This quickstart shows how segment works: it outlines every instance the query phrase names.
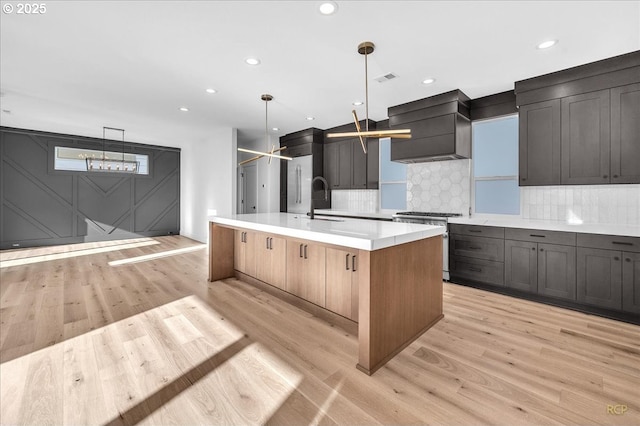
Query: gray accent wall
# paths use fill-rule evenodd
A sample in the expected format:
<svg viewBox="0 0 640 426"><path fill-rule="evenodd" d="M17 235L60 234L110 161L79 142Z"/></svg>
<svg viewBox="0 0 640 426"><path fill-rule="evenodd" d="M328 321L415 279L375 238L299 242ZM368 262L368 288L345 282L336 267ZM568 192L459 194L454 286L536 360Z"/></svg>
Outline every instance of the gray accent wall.
<svg viewBox="0 0 640 426"><path fill-rule="evenodd" d="M55 146L66 146L80 148L102 149L102 139L97 139L9 128L0 128L0 249L110 240L176 234L180 233L180 149L129 143L125 143L125 151L149 155L149 175L105 174L90 172L55 171L53 165ZM117 142L107 142L105 150L120 151L123 147Z"/></svg>

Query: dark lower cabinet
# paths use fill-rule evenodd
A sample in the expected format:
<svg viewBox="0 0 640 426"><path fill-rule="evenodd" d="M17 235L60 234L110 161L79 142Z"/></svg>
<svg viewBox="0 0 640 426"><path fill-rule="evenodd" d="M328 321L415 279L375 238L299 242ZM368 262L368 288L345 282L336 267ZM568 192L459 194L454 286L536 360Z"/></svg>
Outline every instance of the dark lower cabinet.
<svg viewBox="0 0 640 426"><path fill-rule="evenodd" d="M538 244L531 242L509 240L505 240L505 286L508 287L533 293L537 292L538 254L537 248Z"/></svg>
<svg viewBox="0 0 640 426"><path fill-rule="evenodd" d="M576 300L576 247L540 243L538 246L538 293L541 294L571 300Z"/></svg>
<svg viewBox="0 0 640 426"><path fill-rule="evenodd" d="M622 307L624 311L637 314L640 314L640 253L633 253L623 252L622 286L623 300Z"/></svg>
<svg viewBox="0 0 640 426"><path fill-rule="evenodd" d="M450 259L450 273L451 277L457 277L471 280L477 282L500 286L504 286L504 263L475 258L464 257L460 256L455 256Z"/></svg>
<svg viewBox="0 0 640 426"><path fill-rule="evenodd" d="M577 252L577 300L591 305L619 310L622 309L622 252L617 251L578 247ZM640 297L638 301L640 304Z"/></svg>

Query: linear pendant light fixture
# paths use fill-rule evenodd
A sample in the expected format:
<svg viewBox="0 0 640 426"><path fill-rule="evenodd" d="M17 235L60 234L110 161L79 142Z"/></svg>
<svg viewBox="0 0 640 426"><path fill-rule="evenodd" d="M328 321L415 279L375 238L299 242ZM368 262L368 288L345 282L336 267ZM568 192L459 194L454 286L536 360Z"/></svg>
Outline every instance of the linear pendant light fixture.
<svg viewBox="0 0 640 426"><path fill-rule="evenodd" d="M109 127L103 127L102 158L86 157L86 167L87 171L95 172L116 173L127 173L136 174L141 165L135 160L125 160L125 154L124 150L125 146L124 129L121 129ZM113 158L109 155L116 153L111 153L107 154L105 150L106 133L106 129L114 131L121 132L122 136L122 142L121 159Z"/></svg>
<svg viewBox="0 0 640 426"><path fill-rule="evenodd" d="M365 102L366 118L365 122L366 128L364 132L362 130L355 110L351 110L357 132L331 133L327 134L327 138L335 138L358 137L360 141L363 152L367 154L366 146L363 137L382 138L386 137L402 139L411 139L411 129L379 130L369 131L369 112L368 89L368 55L372 53L375 49L375 45L371 41L366 41L359 44L357 50L359 54L364 55L365 69Z"/></svg>
<svg viewBox="0 0 640 426"><path fill-rule="evenodd" d="M257 155L253 157L242 161L237 164L240 166L255 161L265 156L269 157L269 165L271 162L271 158L278 158L284 160L292 160L292 157L285 156L281 155L275 153L286 149L286 146L276 149L274 144L269 148L268 120L268 102L273 101L273 96L269 94L262 94L261 98L265 103L265 137L267 146L265 152L258 151L241 148L237 148L238 152L252 153Z"/></svg>

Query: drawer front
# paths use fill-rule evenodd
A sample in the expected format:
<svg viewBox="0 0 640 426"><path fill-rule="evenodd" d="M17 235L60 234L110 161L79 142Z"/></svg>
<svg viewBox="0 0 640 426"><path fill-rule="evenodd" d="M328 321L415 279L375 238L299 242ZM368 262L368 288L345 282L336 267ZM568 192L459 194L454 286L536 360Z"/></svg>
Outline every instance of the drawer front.
<svg viewBox="0 0 640 426"><path fill-rule="evenodd" d="M505 229L500 227L483 226L475 225L453 224L449 224L449 232L462 235L466 235L487 237L494 238L504 238L505 234Z"/></svg>
<svg viewBox="0 0 640 426"><path fill-rule="evenodd" d="M504 239L480 237L451 234L450 239L450 251L451 255L482 259L496 261L504 261Z"/></svg>
<svg viewBox="0 0 640 426"><path fill-rule="evenodd" d="M640 253L640 238L632 237L607 235L587 234L581 233L577 235L577 245L580 247L585 247L601 249L613 250Z"/></svg>
<svg viewBox="0 0 640 426"><path fill-rule="evenodd" d="M556 244L574 246L576 245L576 234L571 232L551 231L531 229L507 228L505 230L505 238L513 240L521 241L538 242L552 244Z"/></svg>
<svg viewBox="0 0 640 426"><path fill-rule="evenodd" d="M504 263L479 259L455 256L450 259L450 274L452 278L456 277L499 286L504 286Z"/></svg>

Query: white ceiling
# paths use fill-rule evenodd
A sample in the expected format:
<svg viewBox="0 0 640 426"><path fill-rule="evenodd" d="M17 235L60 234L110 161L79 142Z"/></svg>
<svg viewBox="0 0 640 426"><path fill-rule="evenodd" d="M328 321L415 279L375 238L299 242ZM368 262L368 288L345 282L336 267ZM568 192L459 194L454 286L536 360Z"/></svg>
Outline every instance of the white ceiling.
<svg viewBox="0 0 640 426"><path fill-rule="evenodd" d="M314 126L322 129L350 122L353 100L364 100L364 60L356 51L357 44L368 39L376 44L376 51L369 57L370 119L385 120L387 107L461 88L471 99L511 89L516 81L640 49L640 1L441 1L338 1L338 14L321 16L314 1L46 1L47 13L36 15L1 14L0 82L1 125L101 137L103 126L125 128L127 140L170 145L183 140L207 141L211 130L221 126L238 128L240 140L260 139L264 133L264 105L259 96L268 92L276 98L269 105L269 124L280 128L276 136ZM372 79L389 71L400 77L380 85ZM558 45L545 51L534 48L546 39L559 39ZM262 65L251 68L243 60L253 54L261 59ZM438 79L430 86L420 84L426 76ZM212 95L204 91L211 86L219 91ZM358 107L359 117L364 117L364 107ZM314 122L305 121L308 115L316 117ZM177 110L187 105L189 113Z"/></svg>

